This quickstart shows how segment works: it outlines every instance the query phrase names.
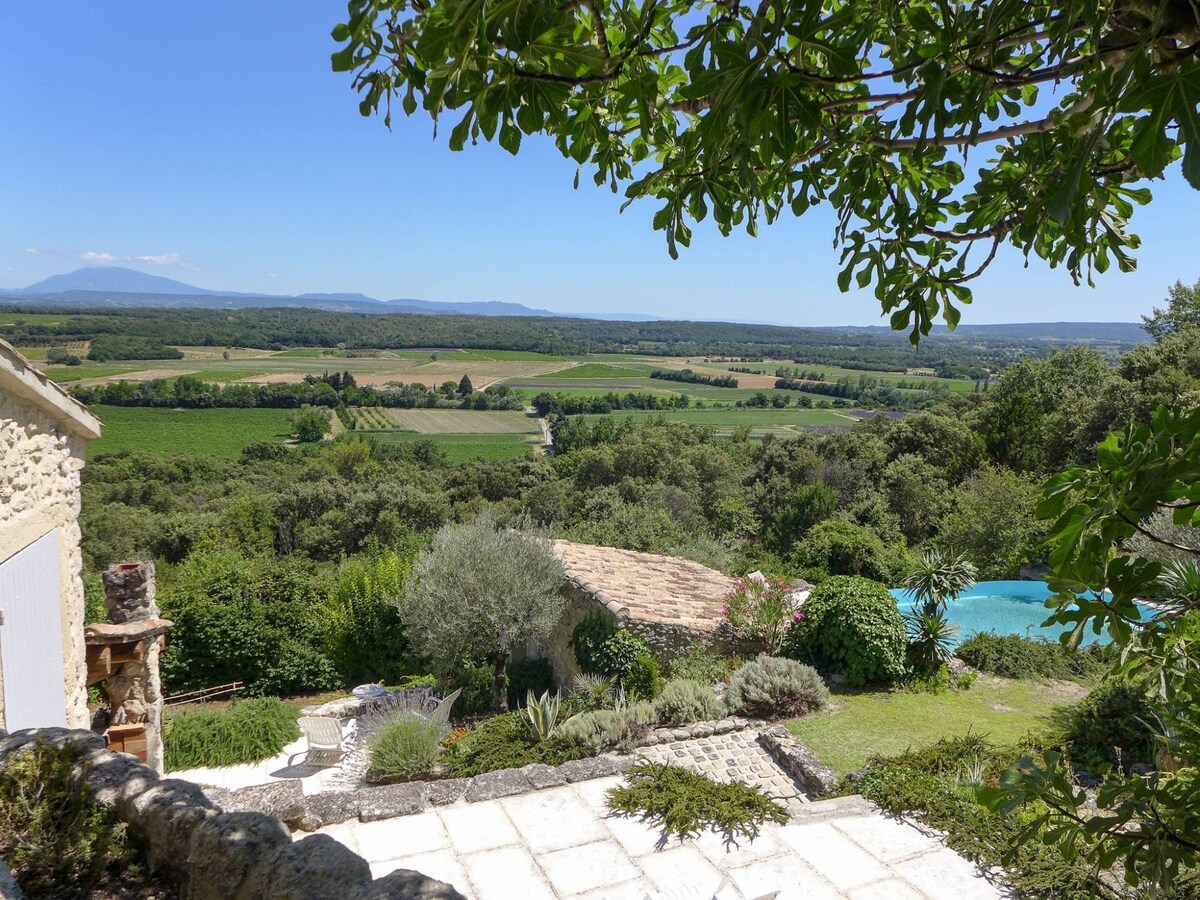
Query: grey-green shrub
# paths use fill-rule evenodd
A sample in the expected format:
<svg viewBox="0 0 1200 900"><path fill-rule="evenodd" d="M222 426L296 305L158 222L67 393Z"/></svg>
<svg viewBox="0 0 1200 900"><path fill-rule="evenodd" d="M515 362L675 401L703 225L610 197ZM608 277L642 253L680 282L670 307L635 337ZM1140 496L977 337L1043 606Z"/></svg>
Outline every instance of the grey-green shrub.
<svg viewBox="0 0 1200 900"><path fill-rule="evenodd" d="M602 709L578 714L560 725L555 731L554 740L560 744L584 749L593 755L615 747L624 750L632 749L657 721L653 703L642 701L617 710Z"/></svg>
<svg viewBox="0 0 1200 900"><path fill-rule="evenodd" d="M726 697L730 709L741 714L763 718L786 717L805 715L827 704L830 698L828 688L815 669L791 659L762 655L742 666L731 678Z"/></svg>
<svg viewBox="0 0 1200 900"><path fill-rule="evenodd" d="M662 725L678 725L720 718L724 713L724 706L708 685L690 679L676 679L668 682L653 704L657 722Z"/></svg>
<svg viewBox="0 0 1200 900"><path fill-rule="evenodd" d="M365 780L375 783L405 780L431 771L435 766L440 746L439 728L437 724L408 712L400 712L384 716L373 724L367 739L368 766Z"/></svg>

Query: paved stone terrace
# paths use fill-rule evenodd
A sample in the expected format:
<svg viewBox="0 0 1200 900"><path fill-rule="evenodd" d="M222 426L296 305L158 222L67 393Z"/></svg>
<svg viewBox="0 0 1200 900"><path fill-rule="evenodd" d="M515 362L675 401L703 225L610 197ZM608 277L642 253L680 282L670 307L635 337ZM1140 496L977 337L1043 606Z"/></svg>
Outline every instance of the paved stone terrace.
<svg viewBox="0 0 1200 900"><path fill-rule="evenodd" d="M785 802L793 814L800 812L799 805L808 802L807 791L776 763L772 756L758 741L758 730L747 730L698 739L661 744L640 749L637 755L649 762L680 766L723 782L740 781L760 788L769 795Z"/></svg>
<svg viewBox="0 0 1200 900"><path fill-rule="evenodd" d="M859 797L807 803L787 826L767 826L757 840L728 850L719 836L711 834L656 850L660 832L636 821L607 815L604 793L621 781L619 775L492 801L451 806L420 814L367 823L349 822L321 830L368 860L375 878L398 868L413 869L451 884L474 900L585 898L592 900L679 898L748 900L775 896L781 900L992 900L1005 896L967 861L915 826L886 817Z"/></svg>

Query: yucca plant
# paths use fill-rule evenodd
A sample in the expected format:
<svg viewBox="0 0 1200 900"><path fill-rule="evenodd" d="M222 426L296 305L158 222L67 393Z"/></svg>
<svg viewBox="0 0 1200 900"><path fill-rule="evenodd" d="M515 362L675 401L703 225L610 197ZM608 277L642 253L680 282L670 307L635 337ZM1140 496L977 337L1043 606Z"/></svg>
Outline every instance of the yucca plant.
<svg viewBox="0 0 1200 900"><path fill-rule="evenodd" d="M560 709L561 701L558 693L551 697L548 691L544 692L540 698L535 698L533 691L528 691L525 710L540 741L546 741L555 730Z"/></svg>
<svg viewBox="0 0 1200 900"><path fill-rule="evenodd" d="M949 661L953 656L956 639L959 633L958 627L949 621L942 607L917 608L905 618L908 630L910 656L917 669L932 670Z"/></svg>
<svg viewBox="0 0 1200 900"><path fill-rule="evenodd" d="M940 550L931 548L922 552L918 562L901 581L902 586L912 591L917 602L927 611L943 607L973 585L978 575L976 567L963 556L944 553Z"/></svg>

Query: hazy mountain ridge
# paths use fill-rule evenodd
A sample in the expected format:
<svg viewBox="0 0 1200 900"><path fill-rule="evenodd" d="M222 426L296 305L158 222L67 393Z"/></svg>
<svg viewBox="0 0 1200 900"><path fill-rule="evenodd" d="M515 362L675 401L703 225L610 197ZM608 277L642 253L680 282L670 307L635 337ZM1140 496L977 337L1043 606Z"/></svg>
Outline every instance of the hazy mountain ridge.
<svg viewBox="0 0 1200 900"><path fill-rule="evenodd" d="M0 290L0 296L9 299L35 299L40 303L81 308L128 307L204 308L306 308L337 312L446 314L588 318L632 321L653 320L659 317L638 314L564 313L527 307L522 304L500 301L449 302L407 298L380 300L361 293L313 292L296 295L279 295L205 289L172 279L118 266L93 266L50 277L23 288Z"/></svg>
<svg viewBox="0 0 1200 900"><path fill-rule="evenodd" d="M603 321L667 322L663 317L640 314L608 313L562 313L501 301L448 302L405 298L382 301L360 293L314 292L297 295L275 295L210 290L120 266L86 267L71 273L53 276L22 289L0 290L0 302L24 302L49 307L71 309L163 308L209 310L234 309L307 309L339 313L444 315L587 319ZM1009 338L1055 342L1083 341L1124 344L1144 342L1148 337L1138 322L1054 322L1050 323L962 324L952 333L945 325L934 325L933 336L960 340ZM810 330L846 334L896 334L886 325L859 326L805 326ZM764 323L734 323L785 329L797 327Z"/></svg>

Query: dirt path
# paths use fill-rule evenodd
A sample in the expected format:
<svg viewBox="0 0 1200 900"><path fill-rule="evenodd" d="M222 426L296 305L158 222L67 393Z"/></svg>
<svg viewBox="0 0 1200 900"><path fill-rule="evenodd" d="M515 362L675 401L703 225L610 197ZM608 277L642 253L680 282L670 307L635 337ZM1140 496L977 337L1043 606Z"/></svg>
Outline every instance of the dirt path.
<svg viewBox="0 0 1200 900"><path fill-rule="evenodd" d="M552 455L554 450L552 435L546 419L542 417L537 417L536 420L541 430L544 442L538 449L539 455ZM530 407L526 410L532 414L536 414L536 408Z"/></svg>

